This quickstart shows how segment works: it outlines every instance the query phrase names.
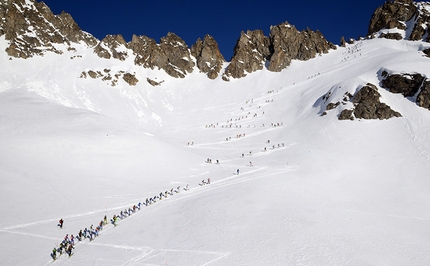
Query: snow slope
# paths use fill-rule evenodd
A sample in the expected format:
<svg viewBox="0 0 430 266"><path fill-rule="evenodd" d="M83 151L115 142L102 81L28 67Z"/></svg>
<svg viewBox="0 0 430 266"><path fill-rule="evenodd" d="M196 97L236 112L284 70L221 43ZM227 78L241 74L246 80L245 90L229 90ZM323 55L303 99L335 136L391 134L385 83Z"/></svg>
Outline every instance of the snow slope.
<svg viewBox="0 0 430 266"><path fill-rule="evenodd" d="M413 101L379 88L381 99L404 117L380 121L372 120L338 121L337 116L344 105L321 116L327 103L321 97L331 92L329 102L341 100L345 92L353 93L368 81L378 86L380 71L430 73L428 61L420 52L428 43L375 39L360 41L305 62L294 61L289 68L279 73L264 71L249 74L246 78L225 82L220 79L210 80L197 71L183 79L173 79L161 71L143 69L131 63L101 59L84 48L61 55L52 54L25 60L9 58L1 52L0 94L0 194L2 218L0 222L0 258L3 265L197 265L426 265L430 259L430 180L428 176L430 168L430 111L417 107ZM95 240L77 243L72 258L63 255L54 263L48 254L63 238L100 221L105 214L110 218L121 211L160 193L187 184L191 188L150 205L120 221L118 227L108 225ZM140 82L131 88L121 79L115 88L98 79L80 78L81 71L107 69L135 73ZM153 87L146 82L147 77L162 81L161 86ZM66 221L62 230L55 225L61 217ZM211 178L211 185L199 186L200 181ZM4 37L0 41L0 52L5 48Z"/></svg>

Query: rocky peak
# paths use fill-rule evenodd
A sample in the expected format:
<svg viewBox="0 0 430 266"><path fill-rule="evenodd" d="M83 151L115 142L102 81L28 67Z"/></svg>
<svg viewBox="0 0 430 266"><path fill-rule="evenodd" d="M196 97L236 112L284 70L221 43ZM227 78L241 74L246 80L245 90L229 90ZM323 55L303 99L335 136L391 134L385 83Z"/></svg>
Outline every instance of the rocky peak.
<svg viewBox="0 0 430 266"><path fill-rule="evenodd" d="M191 54L195 57L197 62L197 66L201 72L206 73L210 79L215 79L219 74L223 64L225 60L220 51L218 47L218 44L212 36L206 35L202 41L199 37L196 42L191 48Z"/></svg>
<svg viewBox="0 0 430 266"><path fill-rule="evenodd" d="M397 0L393 1L386 1L382 6L377 8L372 16L368 30L368 35L376 34L382 30L385 32L381 32L380 37L399 40L404 38L412 40L421 40L426 35L429 21L428 12L425 7L429 3L415 3L411 0ZM404 36L397 31L400 30L406 31ZM413 25L413 27L407 31L409 25ZM409 36L406 36L406 32L411 32ZM412 20L415 21L412 23L405 23ZM396 31L389 31L393 29L399 29Z"/></svg>
<svg viewBox="0 0 430 266"><path fill-rule="evenodd" d="M246 72L249 73L262 69L269 60L268 70L278 72L289 66L292 60L307 60L315 57L317 54L326 53L331 49L336 49L336 46L328 42L319 31L315 32L309 29L300 32L292 25L287 22L285 22L270 28L270 37L265 36L261 30L242 32L234 50L234 54L232 59L224 74L223 79L226 80L230 77L238 78L246 76Z"/></svg>
<svg viewBox="0 0 430 266"><path fill-rule="evenodd" d="M187 73L191 73L195 64L191 58L190 50L184 41L180 37L173 33L168 33L165 37L160 38L160 47L165 57L165 61L163 67L168 74L174 77L179 77L183 78Z"/></svg>
<svg viewBox="0 0 430 266"><path fill-rule="evenodd" d="M291 60L297 59L298 60L307 60L315 57L317 54L326 53L331 49L337 48L333 44L329 43L319 31L315 32L309 29L300 32L292 25L290 25L287 21L276 26L272 26L270 29L270 39L273 52L270 59L270 63L268 67L270 71L278 72L290 65Z"/></svg>
<svg viewBox="0 0 430 266"><path fill-rule="evenodd" d="M11 44L5 49L9 56L28 58L34 55L43 55L46 51L50 51L60 53L52 44L63 44L70 45L70 42L83 42L90 46L94 46L97 42L93 36L87 33L82 31L73 19L70 14L63 12L59 16L54 15L47 5L42 2L36 2L33 0L2 0L0 11L2 19L0 23L0 33L5 35L6 40Z"/></svg>
<svg viewBox="0 0 430 266"><path fill-rule="evenodd" d="M263 69L265 62L269 58L270 54L270 41L268 37L264 35L262 31L258 30L250 31L248 30L246 33L242 31L240 37L235 46L234 50L234 54L224 74L223 79L227 80L231 77L236 78L240 78L246 76L245 72L250 73L259 70Z"/></svg>
<svg viewBox="0 0 430 266"><path fill-rule="evenodd" d="M136 55L135 64L143 66L145 68L149 68L153 69L156 68L165 70L170 76L183 78L187 73L191 73L195 64L192 60L190 52L187 45L180 37L173 33L168 33L167 36L160 38L160 44L157 44L155 40L146 36L139 36L133 35L132 39L128 46Z"/></svg>
<svg viewBox="0 0 430 266"><path fill-rule="evenodd" d="M98 45L94 48L94 52L100 57L102 58L109 59L112 57L119 60L124 61L128 56L128 47L126 42L121 34L117 34L119 35L108 35L103 39L100 41Z"/></svg>

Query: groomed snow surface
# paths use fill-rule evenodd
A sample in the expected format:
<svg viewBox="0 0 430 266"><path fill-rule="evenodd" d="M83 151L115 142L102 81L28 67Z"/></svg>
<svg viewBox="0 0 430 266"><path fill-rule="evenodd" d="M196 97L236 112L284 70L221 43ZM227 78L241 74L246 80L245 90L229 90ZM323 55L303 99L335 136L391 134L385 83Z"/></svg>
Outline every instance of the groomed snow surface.
<svg viewBox="0 0 430 266"><path fill-rule="evenodd" d="M321 98L331 90L329 102L341 101L345 92L353 94L361 86L369 82L379 86L380 70L430 75L429 60L421 51L428 43L375 39L357 42L306 62L294 61L290 67L278 74L264 70L250 74L246 78L225 82L220 79L210 80L197 70L183 79L170 78L162 71L144 69L133 65L132 59L124 61L100 59L84 47L59 55L52 53L26 60L11 58L1 52L0 93L0 260L2 265L90 265L99 266L122 265L185 265L428 265L430 258L430 111L418 107L413 101L379 88L381 100L404 117L385 120L338 121L337 117L343 105L321 117L327 103ZM179 185L182 191L146 207L119 222L117 227L108 224L93 241L78 241L70 258L64 254L54 262L49 254L66 236L98 224L106 214L110 220L114 214ZM140 81L135 87L129 87L121 78L115 88L100 79L79 78L82 71L102 71L108 68L113 74L120 70L135 74ZM146 82L147 77L162 84L154 88ZM65 220L63 230L56 226L60 217ZM4 36L0 41L0 52L5 50ZM209 178L212 184L200 186L201 181ZM189 183L190 191L182 190Z"/></svg>

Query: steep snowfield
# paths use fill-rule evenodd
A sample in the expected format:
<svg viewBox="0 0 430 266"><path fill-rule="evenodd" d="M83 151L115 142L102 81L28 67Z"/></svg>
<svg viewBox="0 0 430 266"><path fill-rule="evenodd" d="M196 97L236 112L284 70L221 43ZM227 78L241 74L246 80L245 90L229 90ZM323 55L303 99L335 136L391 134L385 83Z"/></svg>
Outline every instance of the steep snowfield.
<svg viewBox="0 0 430 266"><path fill-rule="evenodd" d="M183 79L173 79L161 71L142 69L131 62L101 59L83 48L61 55L51 54L26 60L11 59L1 52L0 91L0 224L0 258L3 265L225 265L426 265L430 260L430 177L430 111L417 107L413 101L379 88L381 99L404 117L381 121L371 120L339 121L337 117L343 105L321 117L327 103L341 100L347 91L353 94L360 86L369 82L378 86L381 69L391 72L417 72L430 75L429 60L419 51L430 44L376 39L361 41L306 62L295 62L281 74L265 71L249 74L246 78L225 82L220 79L210 80L197 71ZM120 221L118 227L106 226L95 240L76 243L73 257L62 256L54 263L48 255L67 233L76 235L79 230L99 223L105 214L110 218L121 211L160 193L187 184L191 188L150 205ZM82 71L103 70L134 72L140 81L136 87L130 87L120 78L117 86L112 87L100 79L79 78ZM154 88L146 82L146 78L165 82ZM66 221L63 230L55 226L61 217ZM199 186L200 181L211 178L211 185ZM5 41L3 37L0 41L0 51L4 51ZM321 98L331 91L328 102ZM212 164L204 162L212 158Z"/></svg>

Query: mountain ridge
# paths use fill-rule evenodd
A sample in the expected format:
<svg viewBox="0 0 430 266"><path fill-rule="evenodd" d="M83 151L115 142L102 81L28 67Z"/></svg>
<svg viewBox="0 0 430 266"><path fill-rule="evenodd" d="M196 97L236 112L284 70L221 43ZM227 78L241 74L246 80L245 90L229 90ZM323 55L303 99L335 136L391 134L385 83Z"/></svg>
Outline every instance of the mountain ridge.
<svg viewBox="0 0 430 266"><path fill-rule="evenodd" d="M209 35L204 36L204 41L199 39L189 48L185 42L177 35L170 32L157 43L154 39L144 36L134 36L128 44L121 35L108 35L99 41L89 33L83 32L69 14L65 12L55 16L46 4L32 0L2 0L0 9L3 19L0 24L0 35L5 35L10 44L5 51L12 57L28 58L36 55L40 56L47 52L63 53L55 48L55 44L66 43L70 49L75 49L72 44L81 42L91 49L100 57L107 59L111 58L124 61L127 56L135 57L135 64L147 68L155 68L162 69L172 76L178 78L183 78L193 71L194 65L210 79L214 79L220 74L226 82L233 78L243 78L249 73L261 70L267 64L267 68L271 71L277 72L287 68L292 60L308 60L338 47L325 39L322 33L308 29L300 32L292 25L286 22L270 27L270 35L265 37L261 30L243 32L237 41L231 61L227 63L219 50L216 40ZM384 5L376 9L369 23L368 36L397 39L421 40L429 35L426 30L429 15L425 3L416 3L410 0L386 1ZM222 73L224 63L228 64ZM345 45L342 37L341 45Z"/></svg>

